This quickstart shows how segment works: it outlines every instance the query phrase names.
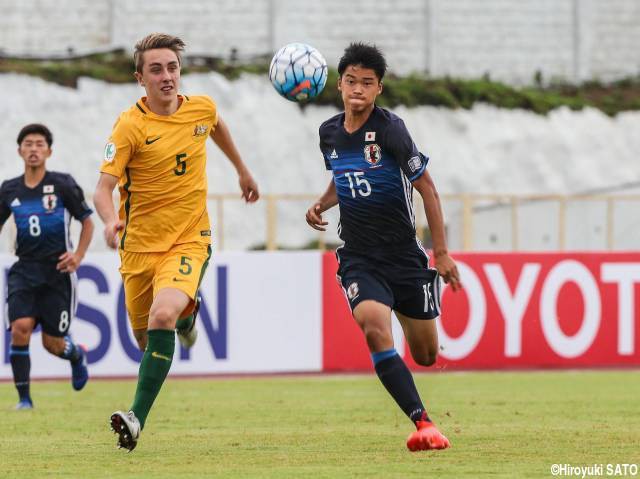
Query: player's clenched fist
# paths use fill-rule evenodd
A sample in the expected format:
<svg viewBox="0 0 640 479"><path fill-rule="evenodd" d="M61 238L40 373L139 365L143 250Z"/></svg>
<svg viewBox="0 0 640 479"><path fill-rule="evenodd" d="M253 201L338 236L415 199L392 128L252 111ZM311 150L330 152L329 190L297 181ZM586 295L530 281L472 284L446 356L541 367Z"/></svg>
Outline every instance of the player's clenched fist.
<svg viewBox="0 0 640 479"><path fill-rule="evenodd" d="M440 255L436 255L435 260L435 266L438 272L445 282L452 287L453 291L457 291L462 288L459 273L456 265L452 258L447 254Z"/></svg>
<svg viewBox="0 0 640 479"><path fill-rule="evenodd" d="M257 201L260 196L257 183L253 178L250 173L246 172L239 175L239 183L242 193L242 198L248 203L253 203Z"/></svg>
<svg viewBox="0 0 640 479"><path fill-rule="evenodd" d="M323 220L322 215L321 204L317 203L307 210L306 217L306 222L313 228L319 231L326 231L325 225L326 227L329 223Z"/></svg>
<svg viewBox="0 0 640 479"><path fill-rule="evenodd" d="M113 249L117 249L118 243L118 232L124 229L124 225L122 221L119 220L114 222L109 223L105 226L104 235L105 240L108 246Z"/></svg>

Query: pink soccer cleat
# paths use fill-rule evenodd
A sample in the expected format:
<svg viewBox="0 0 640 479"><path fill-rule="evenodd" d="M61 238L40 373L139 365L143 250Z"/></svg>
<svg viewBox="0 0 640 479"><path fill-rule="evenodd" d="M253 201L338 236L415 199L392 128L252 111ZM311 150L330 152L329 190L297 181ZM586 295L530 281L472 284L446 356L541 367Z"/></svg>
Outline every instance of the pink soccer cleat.
<svg viewBox="0 0 640 479"><path fill-rule="evenodd" d="M408 436L407 445L409 450L414 451L438 449L445 449L451 447L449 440L444 436L432 422L424 421L417 421L416 424L417 430Z"/></svg>

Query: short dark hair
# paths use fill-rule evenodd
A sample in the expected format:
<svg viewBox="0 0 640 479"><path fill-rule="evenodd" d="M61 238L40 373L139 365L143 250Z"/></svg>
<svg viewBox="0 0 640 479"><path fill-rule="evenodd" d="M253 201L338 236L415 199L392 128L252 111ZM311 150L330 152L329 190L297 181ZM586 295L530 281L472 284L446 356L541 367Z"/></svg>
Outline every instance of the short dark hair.
<svg viewBox="0 0 640 479"><path fill-rule="evenodd" d="M372 69L376 74L380 82L383 78L387 68L387 64L384 56L377 46L359 42L353 42L345 49L344 53L339 62L338 69L339 74L341 77L349 65L359 65L365 68Z"/></svg>
<svg viewBox="0 0 640 479"><path fill-rule="evenodd" d="M26 136L32 134L37 134L42 135L45 139L50 148L53 142L53 137L51 132L45 125L41 124L29 124L22 128L18 135L17 140L18 145L20 145Z"/></svg>

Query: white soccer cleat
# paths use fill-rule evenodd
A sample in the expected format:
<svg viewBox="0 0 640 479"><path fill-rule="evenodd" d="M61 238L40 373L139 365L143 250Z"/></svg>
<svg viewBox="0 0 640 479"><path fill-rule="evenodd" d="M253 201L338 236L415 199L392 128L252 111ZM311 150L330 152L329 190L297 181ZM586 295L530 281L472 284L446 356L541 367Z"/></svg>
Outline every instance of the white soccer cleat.
<svg viewBox="0 0 640 479"><path fill-rule="evenodd" d="M125 448L130 452L137 446L137 442L139 438L141 429L139 421L131 410L127 413L120 411L116 411L111 416L110 420L111 428L118 436L118 448Z"/></svg>
<svg viewBox="0 0 640 479"><path fill-rule="evenodd" d="M193 320L190 328L182 331L180 330L176 330L178 339L183 348L189 349L194 345L197 339L198 334L197 330L195 326L197 315L200 307L201 299L200 297L197 297L195 303L193 314Z"/></svg>

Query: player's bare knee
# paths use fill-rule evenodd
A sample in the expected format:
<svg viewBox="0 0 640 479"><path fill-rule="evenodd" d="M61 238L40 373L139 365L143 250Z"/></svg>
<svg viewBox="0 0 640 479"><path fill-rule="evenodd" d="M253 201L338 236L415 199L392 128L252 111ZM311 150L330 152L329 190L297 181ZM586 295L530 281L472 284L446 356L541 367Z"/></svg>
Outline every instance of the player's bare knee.
<svg viewBox="0 0 640 479"><path fill-rule="evenodd" d="M149 329L173 329L178 318L179 313L176 313L173 308L166 306L159 306L150 310L149 321Z"/></svg>
<svg viewBox="0 0 640 479"><path fill-rule="evenodd" d="M431 366L436 363L437 357L437 352L433 351L427 351L416 354L412 353L413 360L419 365L427 367Z"/></svg>
<svg viewBox="0 0 640 479"><path fill-rule="evenodd" d="M11 334L12 344L15 345L27 345L30 339L30 334L26 333L22 331L17 331L14 329L12 329Z"/></svg>
<svg viewBox="0 0 640 479"><path fill-rule="evenodd" d="M388 328L381 327L376 324L365 325L363 331L369 348L373 351L379 351L393 346L393 338Z"/></svg>
<svg viewBox="0 0 640 479"><path fill-rule="evenodd" d="M12 344L17 345L25 345L29 344L31 333L31 329L25 326L13 324L11 328L11 336Z"/></svg>

